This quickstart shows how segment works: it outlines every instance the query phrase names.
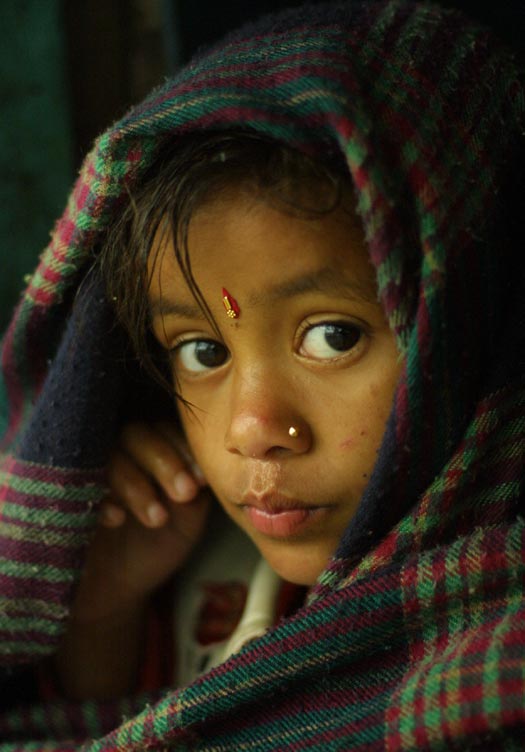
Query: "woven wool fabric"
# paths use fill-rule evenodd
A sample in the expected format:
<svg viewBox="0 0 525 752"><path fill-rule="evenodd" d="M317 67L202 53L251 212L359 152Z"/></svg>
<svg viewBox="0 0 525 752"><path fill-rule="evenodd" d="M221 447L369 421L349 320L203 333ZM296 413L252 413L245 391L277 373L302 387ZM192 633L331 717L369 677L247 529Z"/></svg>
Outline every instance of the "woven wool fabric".
<svg viewBox="0 0 525 752"><path fill-rule="evenodd" d="M60 636L104 487L104 469L119 417L125 412L126 376L119 365L125 337L112 323L111 307L93 286L84 289L85 301L73 306L74 295L127 189L134 185L150 162L159 139L201 130L250 128L313 154L339 153L350 168L385 311L398 338L406 363L376 467L355 517L304 608L189 687L115 703L14 703L0 715L0 750L88 750L92 752L159 750L519 750L525 737L524 480L525 387L524 383L525 297L522 251L523 87L512 58L462 16L430 5L395 0L318 6L287 13L236 34L194 62L99 139L84 166L64 214L24 294L3 342L0 390L3 456L0 473L0 660L3 667L2 701L7 707L12 685L23 668L51 655Z"/></svg>

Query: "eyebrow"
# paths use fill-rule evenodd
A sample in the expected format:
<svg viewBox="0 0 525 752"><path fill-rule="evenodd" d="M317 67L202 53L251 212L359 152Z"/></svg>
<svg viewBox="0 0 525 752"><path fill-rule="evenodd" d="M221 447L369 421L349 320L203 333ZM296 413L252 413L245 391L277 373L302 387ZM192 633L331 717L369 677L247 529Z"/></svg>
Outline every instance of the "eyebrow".
<svg viewBox="0 0 525 752"><path fill-rule="evenodd" d="M205 318L201 309L196 305L186 304L168 300L165 298L159 298L150 302L150 313L153 318L157 316L177 316L182 318L195 319L203 319Z"/></svg>
<svg viewBox="0 0 525 752"><path fill-rule="evenodd" d="M270 302L274 303L292 297L309 292L320 292L332 294L336 293L345 299L373 304L377 304L378 300L375 285L366 285L347 278L339 272L330 267L324 267L314 271L275 285L263 292L253 293L248 299L248 305L255 306Z"/></svg>
<svg viewBox="0 0 525 752"><path fill-rule="evenodd" d="M330 267L324 267L318 270L304 274L290 280L275 284L263 292L252 293L245 303L250 307L257 307L264 304L274 303L309 292L335 293L344 299L377 305L378 299L374 284L361 284L354 280L350 280ZM151 302L150 309L152 317L159 316L175 316L192 319L204 319L203 311L195 304L188 304L160 298Z"/></svg>

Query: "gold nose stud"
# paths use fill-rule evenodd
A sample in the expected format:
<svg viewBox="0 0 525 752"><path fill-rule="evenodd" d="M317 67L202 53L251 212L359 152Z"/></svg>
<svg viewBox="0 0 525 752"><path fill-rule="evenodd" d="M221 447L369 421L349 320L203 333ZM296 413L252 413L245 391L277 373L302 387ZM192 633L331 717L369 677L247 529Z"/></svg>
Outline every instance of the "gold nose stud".
<svg viewBox="0 0 525 752"><path fill-rule="evenodd" d="M290 437L294 438L298 438L299 436L299 431L296 427L292 426L290 426L289 430L288 428L288 433Z"/></svg>

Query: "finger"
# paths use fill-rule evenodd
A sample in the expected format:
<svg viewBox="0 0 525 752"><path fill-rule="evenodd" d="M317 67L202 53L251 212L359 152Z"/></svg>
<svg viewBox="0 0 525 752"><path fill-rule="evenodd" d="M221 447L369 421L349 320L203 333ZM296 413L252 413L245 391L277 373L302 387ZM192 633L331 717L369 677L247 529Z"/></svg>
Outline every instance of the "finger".
<svg viewBox="0 0 525 752"><path fill-rule="evenodd" d="M143 423L130 423L124 427L121 435L120 446L135 462L140 468L152 477L170 499L180 502L190 501L196 496L199 490L199 485L189 469L179 451L157 430Z"/></svg>
<svg viewBox="0 0 525 752"><path fill-rule="evenodd" d="M99 513L99 521L102 526L110 528L116 528L121 526L125 522L126 516L126 512L122 507L107 499L102 502Z"/></svg>
<svg viewBox="0 0 525 752"><path fill-rule="evenodd" d="M183 548L187 547L188 551L192 548L200 537L204 529L210 505L210 497L207 491L202 491L195 501L189 504L173 506L168 525L180 541L179 548L179 553L182 553Z"/></svg>
<svg viewBox="0 0 525 752"><path fill-rule="evenodd" d="M203 472L195 460L184 436L174 422L159 421L154 424L155 428L174 448L183 460L186 466L191 469L193 475L200 487L208 486L208 484Z"/></svg>
<svg viewBox="0 0 525 752"><path fill-rule="evenodd" d="M118 451L113 454L108 467L108 479L112 494L139 522L148 527L160 527L167 521L169 514L159 499L153 484L145 473L123 452Z"/></svg>

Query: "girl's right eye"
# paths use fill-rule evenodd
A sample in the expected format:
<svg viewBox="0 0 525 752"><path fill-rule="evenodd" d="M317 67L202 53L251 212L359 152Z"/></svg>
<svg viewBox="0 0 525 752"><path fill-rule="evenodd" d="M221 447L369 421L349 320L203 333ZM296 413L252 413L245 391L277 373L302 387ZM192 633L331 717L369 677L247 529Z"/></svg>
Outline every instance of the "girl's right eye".
<svg viewBox="0 0 525 752"><path fill-rule="evenodd" d="M172 352L175 359L175 364L176 368L180 366L186 371L193 374L202 373L221 366L229 359L229 353L226 347L218 341L201 339L197 340L184 341L173 348Z"/></svg>

